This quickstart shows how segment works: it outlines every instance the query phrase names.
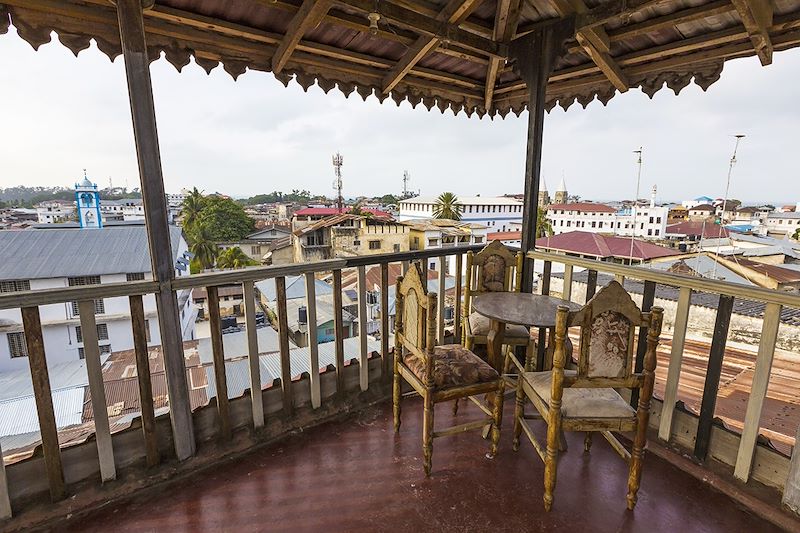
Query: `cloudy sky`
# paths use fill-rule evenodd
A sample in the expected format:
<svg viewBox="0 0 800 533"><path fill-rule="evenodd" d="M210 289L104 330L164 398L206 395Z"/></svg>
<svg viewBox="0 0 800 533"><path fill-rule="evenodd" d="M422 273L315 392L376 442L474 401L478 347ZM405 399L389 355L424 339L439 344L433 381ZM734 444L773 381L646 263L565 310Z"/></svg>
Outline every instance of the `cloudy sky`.
<svg viewBox="0 0 800 533"><path fill-rule="evenodd" d="M314 86L306 93L294 82L286 89L269 74L250 71L235 82L219 67L209 75L192 63L179 73L163 59L152 67L165 181L168 192L194 186L209 192L218 191L239 197L277 190L308 189L315 193L333 195L331 155L338 150L344 155L345 196L397 193L401 190L404 169L412 175L411 187L429 195L449 190L461 195L490 195L522 191L527 114L493 120L457 116L370 99L365 103L354 93L348 100L335 90L327 95ZM566 112L557 107L546 118L543 171L551 192L564 175L570 193L598 201L633 197L636 174L634 149L644 146L643 192L657 183L660 201L675 201L700 195L722 196L735 133L746 133L734 172L731 196L745 201L800 202L798 151L800 147L800 106L796 103L800 76L800 50L776 53L773 66L762 68L754 57L727 63L721 79L705 93L695 85L688 86L678 98L666 87L651 100L637 89L616 97L605 107L596 101L583 110L577 103ZM104 184L139 186L122 59L112 62L94 47L75 57L56 41L35 51L12 30L0 38L0 93L3 105L0 127L0 187L19 185L71 185L87 167L90 177Z"/></svg>

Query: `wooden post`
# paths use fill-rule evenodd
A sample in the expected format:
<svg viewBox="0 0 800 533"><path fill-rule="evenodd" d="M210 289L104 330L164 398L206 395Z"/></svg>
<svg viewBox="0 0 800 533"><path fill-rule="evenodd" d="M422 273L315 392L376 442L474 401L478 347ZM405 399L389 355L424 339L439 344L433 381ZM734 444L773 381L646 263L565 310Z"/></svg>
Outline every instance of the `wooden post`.
<svg viewBox="0 0 800 533"><path fill-rule="evenodd" d="M587 282L585 298L586 303L595 295L597 286L597 282L598 272L590 269L587 274Z"/></svg>
<svg viewBox="0 0 800 533"><path fill-rule="evenodd" d="M141 0L116 0L117 11L130 103L150 253L154 278L160 284L156 299L161 339L170 406L170 418L176 455L181 462L195 454L195 443L181 332L181 324L176 293L170 287L175 274L162 172L147 48L146 43Z"/></svg>
<svg viewBox="0 0 800 533"><path fill-rule="evenodd" d="M3 458L2 448L0 445L0 520L10 519L12 516L12 511L9 494L5 466Z"/></svg>
<svg viewBox="0 0 800 533"><path fill-rule="evenodd" d="M357 266L358 280L358 309L359 329L360 351L360 357L359 361L360 365L359 373L360 377L360 386L362 391L366 391L369 383L368 362L367 327L367 314L366 295L367 291L365 266Z"/></svg>
<svg viewBox="0 0 800 533"><path fill-rule="evenodd" d="M644 360L648 346L647 342L648 338L648 327L641 327L639 330L639 336L637 344L637 352L635 360L634 369L635 373L642 373L644 366ZM651 281L645 281L643 289L642 312L649 312L653 306L655 295L656 283ZM635 409L637 408L639 399L640 389L636 388L631 391L631 400L630 405Z"/></svg>
<svg viewBox="0 0 800 533"><path fill-rule="evenodd" d="M51 500L55 502L66 497L66 491L62 463L48 371L46 360L39 311L38 307L28 307L21 310L26 344L31 374L32 385L36 406L41 436L46 472L48 478Z"/></svg>
<svg viewBox="0 0 800 533"><path fill-rule="evenodd" d="M720 295L715 325L709 357L702 398L694 451L693 455L699 460L704 461L707 455L713 423L714 414L725 349L734 301L734 296Z"/></svg>
<svg viewBox="0 0 800 533"><path fill-rule="evenodd" d="M335 346L335 355L337 379L337 392L341 395L345 393L344 368L344 347L343 343L344 337L342 311L343 313L342 290L342 271L339 269L333 271L334 312Z"/></svg>
<svg viewBox="0 0 800 533"><path fill-rule="evenodd" d="M759 347L743 428L734 474L737 479L747 483L751 471L760 423L762 408L767 392L780 322L781 304L767 303L765 310Z"/></svg>
<svg viewBox="0 0 800 533"><path fill-rule="evenodd" d="M529 90L528 111L529 112L524 195L522 237L522 249L524 253L535 249L536 235L536 223L538 215L538 200L541 170L542 147L547 83L557 58L562 52L564 41L574 34L574 18L569 17L550 24L543 25L532 32L512 42L509 47L509 57L516 60L515 69L525 82ZM532 259L525 259L523 273L522 292L532 293L534 275Z"/></svg>
<svg viewBox="0 0 800 533"><path fill-rule="evenodd" d="M672 423L679 385L683 354L691 302L692 289L686 287L681 287L679 294L673 332L671 353L659 427L659 438L668 443L671 436Z"/></svg>
<svg viewBox="0 0 800 533"><path fill-rule="evenodd" d="M218 290L217 286L209 286L207 290L210 331L216 391L216 399L218 412L220 419L220 435L222 439L229 440L232 435L229 410L223 339L222 337Z"/></svg>
<svg viewBox="0 0 800 533"><path fill-rule="evenodd" d="M248 354L251 400L251 405L254 427L256 429L262 428L264 424L263 395L262 395L258 338L256 322L255 296L254 281L245 281L243 284L243 291L245 312L246 330L248 342Z"/></svg>
<svg viewBox="0 0 800 533"><path fill-rule="evenodd" d="M445 319L444 313L445 307L445 288L446 278L445 274L446 256L439 256L439 272L438 281L439 285L438 289L437 332L437 344L444 344Z"/></svg>
<svg viewBox="0 0 800 533"><path fill-rule="evenodd" d="M390 334L389 327L389 306L388 301L389 281L389 264L384 262L381 266L380 306L381 324L381 342L382 364L382 376L385 381L389 381L392 375L391 371L392 363L389 352L389 338Z"/></svg>
<svg viewBox="0 0 800 533"><path fill-rule="evenodd" d="M148 467L156 466L160 461L160 455L158 447L157 432L155 422L154 405L147 342L146 322L142 295L129 296L129 303L132 321L132 328L137 371L137 376L143 432L146 452L146 463Z"/></svg>
<svg viewBox="0 0 800 533"><path fill-rule="evenodd" d="M463 254L457 254L455 261L455 285L456 283L455 292L454 323L454 338L453 342L460 345L462 341L462 317L461 319L462 307L463 275L462 271L463 265L462 266Z"/></svg>
<svg viewBox="0 0 800 533"><path fill-rule="evenodd" d="M551 278L552 272L552 261L545 261L543 270L541 288L541 295L549 295L550 293Z"/></svg>
<svg viewBox="0 0 800 533"><path fill-rule="evenodd" d="M309 272L305 274L305 279L307 306L307 317L309 360L310 392L312 408L319 408L321 404L320 373L318 336L317 329L315 284L316 280L313 272Z"/></svg>
<svg viewBox="0 0 800 533"><path fill-rule="evenodd" d="M284 413L288 416L293 415L292 374L289 343L286 288L286 281L285 277L277 277L275 280L278 314L278 327L281 367L282 400Z"/></svg>
<svg viewBox="0 0 800 533"><path fill-rule="evenodd" d="M100 468L101 478L103 482L116 479L115 463L109 423L107 406L98 341L97 327L95 319L95 306L93 300L78 301L81 329L91 402L94 420L96 443Z"/></svg>

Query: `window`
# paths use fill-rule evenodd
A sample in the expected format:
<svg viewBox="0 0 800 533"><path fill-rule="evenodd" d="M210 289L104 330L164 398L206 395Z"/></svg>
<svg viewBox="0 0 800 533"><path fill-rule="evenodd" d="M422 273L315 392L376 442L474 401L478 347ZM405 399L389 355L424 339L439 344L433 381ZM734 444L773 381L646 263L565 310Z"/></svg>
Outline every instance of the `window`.
<svg viewBox="0 0 800 533"><path fill-rule="evenodd" d="M253 245L255 246L251 246L251 255L260 255L261 253L261 246L259 245Z"/></svg>
<svg viewBox="0 0 800 533"><path fill-rule="evenodd" d="M649 217L649 222L650 224L654 223L654 217L650 216L652 217Z"/></svg>
<svg viewBox="0 0 800 533"><path fill-rule="evenodd" d="M656 223L661 223L661 217L657 217L656 219Z"/></svg>
<svg viewBox="0 0 800 533"><path fill-rule="evenodd" d="M483 243L483 236L476 236L474 237L474 241L476 244L480 244Z"/></svg>
<svg viewBox="0 0 800 533"><path fill-rule="evenodd" d="M126 276L126 280L130 282L131 281L141 281L145 279L145 274L141 272L137 272L139 273L127 273Z"/></svg>
<svg viewBox="0 0 800 533"><path fill-rule="evenodd" d="M30 290L30 280L10 280L8 281L0 281L0 293L6 293L15 292L26 291Z"/></svg>
<svg viewBox="0 0 800 533"><path fill-rule="evenodd" d="M68 278L68 286L79 286L100 284L101 282L100 276L83 276L81 277L74 277Z"/></svg>
<svg viewBox="0 0 800 533"><path fill-rule="evenodd" d="M379 240L372 240L368 242L368 246L370 250L379 250L381 247L381 241Z"/></svg>
<svg viewBox="0 0 800 533"><path fill-rule="evenodd" d="M395 244L394 243L393 248L394 253L398 253L401 251L401 247L400 244Z"/></svg>
<svg viewBox="0 0 800 533"><path fill-rule="evenodd" d="M653 231L652 229L648 229L648 236L652 236L653 235Z"/></svg>
<svg viewBox="0 0 800 533"><path fill-rule="evenodd" d="M111 345L99 345L99 351L100 355L111 354L112 350ZM85 351L83 347L78 347L78 353L79 359L85 359Z"/></svg>
<svg viewBox="0 0 800 533"><path fill-rule="evenodd" d="M96 324L97 334L98 340L109 340L108 329L107 324ZM83 343L83 340L81 326L76 326L76 342Z"/></svg>
<svg viewBox="0 0 800 533"><path fill-rule="evenodd" d="M659 236L660 232L660 230L658 229L655 230L655 235L658 236Z"/></svg>
<svg viewBox="0 0 800 533"><path fill-rule="evenodd" d="M24 357L28 356L27 348L23 332L17 332L13 333L8 333L7 336L9 347L10 356L13 358Z"/></svg>
<svg viewBox="0 0 800 533"><path fill-rule="evenodd" d="M429 238L428 241L428 246L438 246L439 242L439 239L437 238Z"/></svg>
<svg viewBox="0 0 800 533"><path fill-rule="evenodd" d="M95 310L95 314L105 314L104 301L101 299L99 299L94 301ZM79 310L78 302L71 302L72 311L72 315L76 317L80 315Z"/></svg>

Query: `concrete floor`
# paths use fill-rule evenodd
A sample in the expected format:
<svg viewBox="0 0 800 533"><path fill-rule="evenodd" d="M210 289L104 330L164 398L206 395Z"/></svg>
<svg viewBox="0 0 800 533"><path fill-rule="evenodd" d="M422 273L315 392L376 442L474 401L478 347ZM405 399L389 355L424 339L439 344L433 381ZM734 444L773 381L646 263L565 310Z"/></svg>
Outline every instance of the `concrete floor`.
<svg viewBox="0 0 800 533"><path fill-rule="evenodd" d="M516 453L511 450L511 413L514 401L507 401L500 454L494 460L484 457L489 445L475 432L434 440L433 477L424 478L421 455L421 402L417 399L405 400L403 424L399 437L392 430L390 403L364 411L345 421L327 424L169 486L102 509L90 515L59 526L58 531L99 532L301 531L408 531L413 532L454 531L691 532L776 532L773 526L737 507L734 502L652 454L646 458L639 502L633 513L625 508L627 466L598 435L590 455L583 454L582 434L569 435L570 450L561 457L553 511L545 513L542 506L543 465L529 444ZM438 405L436 427L452 426L451 404ZM478 411L471 406L460 409L459 421L474 419Z"/></svg>

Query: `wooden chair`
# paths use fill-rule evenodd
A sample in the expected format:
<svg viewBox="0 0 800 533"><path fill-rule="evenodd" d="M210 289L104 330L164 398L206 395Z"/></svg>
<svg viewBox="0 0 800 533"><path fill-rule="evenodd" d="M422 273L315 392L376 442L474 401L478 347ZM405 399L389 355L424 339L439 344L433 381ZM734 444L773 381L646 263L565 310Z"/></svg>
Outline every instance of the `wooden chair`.
<svg viewBox="0 0 800 533"><path fill-rule="evenodd" d="M600 432L611 445L629 464L627 506L631 511L636 504L641 478L642 464L656 364L656 351L661 330L663 310L655 306L650 313L642 313L618 282L612 281L579 310L571 313L565 305L557 308L553 370L545 372L524 372L518 383L514 421L513 449L518 451L520 434L524 431L545 464L544 483L544 506L547 511L551 509L556 478L560 431L585 431L584 449L588 454L591 444L592 432ZM580 327L578 370L565 370L565 343L568 327ZM634 333L637 328L647 327L647 346L642 373L634 372ZM541 417L547 424L546 449L537 441L527 420ZM614 389L639 389L638 406L636 410ZM632 451L628 452L611 431L634 433ZM533 403L540 416L524 416L524 397Z"/></svg>
<svg viewBox="0 0 800 533"><path fill-rule="evenodd" d="M487 345L491 322L489 319L471 310L471 302L474 295L489 292L517 292L521 291L523 255L521 251L515 254L499 241L492 241L478 253L468 252L466 265L467 281L464 293L463 342L467 349L472 350L476 344ZM504 345L512 349L518 346L526 346L526 364L530 366L530 361L535 351L535 344L527 327L518 325L507 325L504 337Z"/></svg>
<svg viewBox="0 0 800 533"><path fill-rule="evenodd" d="M503 403L504 380L495 369L460 344L435 346L436 330L437 295L427 291L419 266L414 263L405 276L397 279L396 296L395 342L393 382L393 408L395 432L399 432L401 421L401 378L408 382L423 398L424 406L423 435L424 469L427 477L431 471L433 438L457 434L491 424L490 456L496 455L499 442ZM483 394L493 395L492 409L481 406L487 417L480 420L458 425L434 432L434 407L436 403Z"/></svg>

